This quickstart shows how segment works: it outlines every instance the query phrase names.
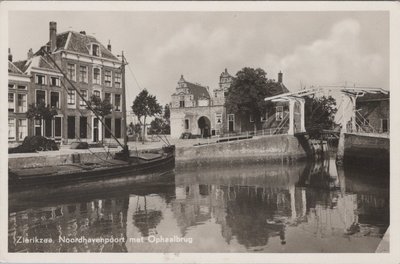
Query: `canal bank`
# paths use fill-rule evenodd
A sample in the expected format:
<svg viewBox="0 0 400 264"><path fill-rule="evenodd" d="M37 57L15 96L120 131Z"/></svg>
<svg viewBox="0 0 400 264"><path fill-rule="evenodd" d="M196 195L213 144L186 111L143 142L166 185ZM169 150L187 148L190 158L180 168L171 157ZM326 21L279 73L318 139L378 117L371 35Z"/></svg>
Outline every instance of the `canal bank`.
<svg viewBox="0 0 400 264"><path fill-rule="evenodd" d="M307 158L307 154L298 138L293 136L285 135L274 135L268 136L218 143L214 139L192 140L181 140L169 141L176 146L176 163L178 167L199 166L217 163L228 163L232 164L241 163L258 163L262 162L281 163L289 163L299 159ZM53 166L77 163L100 163L111 158L120 149L116 148L104 149L106 148L98 148L86 150L69 149L65 147L58 151L50 151L34 153L9 154L9 169L34 167ZM160 142L151 142L130 144L131 152L146 152L161 148L164 143Z"/></svg>

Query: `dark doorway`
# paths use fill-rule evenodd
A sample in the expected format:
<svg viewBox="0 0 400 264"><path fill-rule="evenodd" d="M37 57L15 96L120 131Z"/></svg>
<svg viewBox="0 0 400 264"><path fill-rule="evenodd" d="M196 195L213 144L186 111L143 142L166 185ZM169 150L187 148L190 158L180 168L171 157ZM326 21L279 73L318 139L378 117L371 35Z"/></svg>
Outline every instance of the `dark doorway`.
<svg viewBox="0 0 400 264"><path fill-rule="evenodd" d="M120 118L116 118L115 121L115 137L117 138L121 138L121 120Z"/></svg>
<svg viewBox="0 0 400 264"><path fill-rule="evenodd" d="M107 128L105 128L105 138L111 138L111 125L112 121L111 118L106 118L105 120L105 124Z"/></svg>
<svg viewBox="0 0 400 264"><path fill-rule="evenodd" d="M75 116L68 116L67 119L67 135L68 139L74 139L75 137Z"/></svg>
<svg viewBox="0 0 400 264"><path fill-rule="evenodd" d="M47 137L51 138L52 136L52 121L53 120L49 119L44 121L45 129L45 137Z"/></svg>
<svg viewBox="0 0 400 264"><path fill-rule="evenodd" d="M203 116L199 118L198 122L198 126L200 129L201 136L204 138L210 137L210 121L207 117Z"/></svg>
<svg viewBox="0 0 400 264"><path fill-rule="evenodd" d="M80 117L80 138L82 138L86 139L87 137L87 117Z"/></svg>
<svg viewBox="0 0 400 264"><path fill-rule="evenodd" d="M61 138L62 134L61 136L62 126L62 118L60 117L55 117L55 122L53 123L55 123L54 127L55 125L54 132L54 137L59 138Z"/></svg>
<svg viewBox="0 0 400 264"><path fill-rule="evenodd" d="M98 118L94 118L93 123L93 140L94 142L98 142L99 140L99 120Z"/></svg>

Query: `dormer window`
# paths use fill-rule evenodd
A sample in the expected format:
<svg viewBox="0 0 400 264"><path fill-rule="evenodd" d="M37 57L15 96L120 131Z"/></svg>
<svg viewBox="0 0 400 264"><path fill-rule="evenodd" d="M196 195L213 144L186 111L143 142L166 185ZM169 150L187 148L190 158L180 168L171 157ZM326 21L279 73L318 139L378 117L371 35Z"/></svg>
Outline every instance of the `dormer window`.
<svg viewBox="0 0 400 264"><path fill-rule="evenodd" d="M100 49L99 45L96 44L92 44L92 55L95 56L99 57L100 55Z"/></svg>

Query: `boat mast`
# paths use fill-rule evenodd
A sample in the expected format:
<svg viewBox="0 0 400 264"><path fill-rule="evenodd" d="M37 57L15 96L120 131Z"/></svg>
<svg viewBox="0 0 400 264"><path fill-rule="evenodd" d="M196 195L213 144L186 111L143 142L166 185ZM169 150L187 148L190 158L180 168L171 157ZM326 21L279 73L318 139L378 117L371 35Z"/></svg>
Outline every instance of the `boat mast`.
<svg viewBox="0 0 400 264"><path fill-rule="evenodd" d="M124 53L123 50L121 55L122 61L121 71L122 79L122 121L123 141L124 146L127 147L127 121L126 102L126 93L125 74L125 65L127 64L124 55Z"/></svg>

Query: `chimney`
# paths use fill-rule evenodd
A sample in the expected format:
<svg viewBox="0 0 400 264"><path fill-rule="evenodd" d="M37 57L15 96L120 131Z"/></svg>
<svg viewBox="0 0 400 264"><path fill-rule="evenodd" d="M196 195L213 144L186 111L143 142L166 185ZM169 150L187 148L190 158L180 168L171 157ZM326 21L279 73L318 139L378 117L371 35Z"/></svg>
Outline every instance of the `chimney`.
<svg viewBox="0 0 400 264"><path fill-rule="evenodd" d="M111 48L110 39L107 46L107 48L111 53Z"/></svg>
<svg viewBox="0 0 400 264"><path fill-rule="evenodd" d="M278 83L282 83L283 79L283 73L280 71L278 74Z"/></svg>
<svg viewBox="0 0 400 264"><path fill-rule="evenodd" d="M32 48L30 48L27 54L27 56L28 60L32 58L33 57L33 53Z"/></svg>
<svg viewBox="0 0 400 264"><path fill-rule="evenodd" d="M53 52L57 47L56 43L57 27L57 23L52 21L52 22L49 23L50 47L50 52Z"/></svg>
<svg viewBox="0 0 400 264"><path fill-rule="evenodd" d="M85 35L86 35L86 32L84 31L80 31L80 34Z"/></svg>
<svg viewBox="0 0 400 264"><path fill-rule="evenodd" d="M8 48L8 61L12 62L13 60L13 55L11 54L11 50L12 49Z"/></svg>

